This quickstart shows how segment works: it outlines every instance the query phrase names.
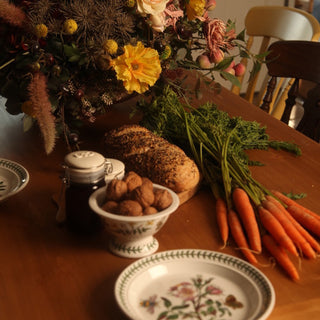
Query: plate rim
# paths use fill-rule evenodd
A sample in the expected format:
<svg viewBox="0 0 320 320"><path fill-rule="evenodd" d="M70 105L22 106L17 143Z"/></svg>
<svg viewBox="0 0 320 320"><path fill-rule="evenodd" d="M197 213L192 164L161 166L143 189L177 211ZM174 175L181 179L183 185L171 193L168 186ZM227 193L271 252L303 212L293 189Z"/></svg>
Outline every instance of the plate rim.
<svg viewBox="0 0 320 320"><path fill-rule="evenodd" d="M122 302L121 296L126 287L126 283L131 282L134 277L145 270L144 266L150 265L149 267L165 261L170 262L177 258L182 259L187 259L193 261L201 258L201 260L211 262L216 265L222 265L226 263L221 260L229 260L229 264L225 266L231 266L234 270L236 264L242 268L236 268L237 271L249 277L251 281L254 281L261 292L262 292L262 286L268 298L268 304L263 312L259 317L259 320L265 320L270 315L274 308L275 304L275 299L276 297L274 288L270 280L256 267L242 259L229 254L222 253L217 251L201 249L175 249L171 250L161 251L148 256L141 258L130 264L120 273L116 280L114 287L114 295L118 306L123 313L131 319L134 319L130 313L130 311ZM130 271L133 267L137 271ZM244 274L243 268L247 271ZM251 277L253 273L255 277ZM259 279L259 283L257 283L257 279Z"/></svg>
<svg viewBox="0 0 320 320"><path fill-rule="evenodd" d="M30 176L28 171L24 166L17 162L4 158L0 158L0 168L2 168L15 173L17 175L18 175L19 180L19 184L15 190L4 195L5 196L0 196L0 202L1 202L19 192L25 188L28 183L30 179Z"/></svg>

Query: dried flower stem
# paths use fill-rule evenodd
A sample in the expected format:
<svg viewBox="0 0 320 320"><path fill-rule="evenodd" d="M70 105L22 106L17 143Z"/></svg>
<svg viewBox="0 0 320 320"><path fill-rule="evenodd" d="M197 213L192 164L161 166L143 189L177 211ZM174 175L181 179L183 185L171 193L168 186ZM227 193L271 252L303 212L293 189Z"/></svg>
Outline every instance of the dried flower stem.
<svg viewBox="0 0 320 320"><path fill-rule="evenodd" d="M56 136L55 123L55 118L51 112L51 104L48 95L46 82L46 78L41 72L34 74L29 85L28 90L35 114L37 120L44 140L45 150L48 155L53 150L55 143Z"/></svg>
<svg viewBox="0 0 320 320"><path fill-rule="evenodd" d="M0 70L4 68L11 63L15 61L15 59L12 59L8 61L7 62L0 66Z"/></svg>
<svg viewBox="0 0 320 320"><path fill-rule="evenodd" d="M13 26L22 27L25 19L26 17L24 11L19 8L5 0L0 0L0 17Z"/></svg>

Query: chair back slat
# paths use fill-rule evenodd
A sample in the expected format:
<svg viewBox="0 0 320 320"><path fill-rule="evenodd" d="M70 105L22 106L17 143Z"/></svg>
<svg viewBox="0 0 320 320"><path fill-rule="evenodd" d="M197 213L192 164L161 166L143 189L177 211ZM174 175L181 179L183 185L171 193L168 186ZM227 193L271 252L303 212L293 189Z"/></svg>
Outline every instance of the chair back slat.
<svg viewBox="0 0 320 320"><path fill-rule="evenodd" d="M277 76L297 78L307 80L314 82L320 82L320 43L318 42L306 41L308 42L298 41L282 42L280 41L270 45L269 50L270 52L267 58L268 61L267 66L269 75L273 76Z"/></svg>
<svg viewBox="0 0 320 320"><path fill-rule="evenodd" d="M295 80L288 93L287 99L285 101L285 108L280 120L288 124L292 108L296 102L296 98L300 95L300 85L306 81L314 83L307 95L303 106L304 112L301 120L296 128L299 131L319 142L320 138L320 42L306 41L279 41L271 44L268 49L270 52L267 58L268 60L267 64L268 74L272 77L267 89L261 108L268 112L272 99L275 86L275 79L284 77L289 78L294 78Z"/></svg>
<svg viewBox="0 0 320 320"><path fill-rule="evenodd" d="M310 21L309 15L305 12L296 11L291 8L267 6L265 7L255 7L251 10L248 13L245 20L246 31L248 35L257 36L267 36L279 39L292 40L299 40L312 39L314 34L313 18Z"/></svg>

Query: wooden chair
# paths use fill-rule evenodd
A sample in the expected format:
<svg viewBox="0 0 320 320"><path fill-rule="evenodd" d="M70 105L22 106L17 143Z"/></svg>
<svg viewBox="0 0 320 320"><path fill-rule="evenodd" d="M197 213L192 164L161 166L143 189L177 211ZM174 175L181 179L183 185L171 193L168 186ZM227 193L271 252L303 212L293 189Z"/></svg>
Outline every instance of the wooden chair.
<svg viewBox="0 0 320 320"><path fill-rule="evenodd" d="M278 41L269 46L270 53L268 56L267 69L271 78L268 84L266 95L264 97L261 107L264 111L269 112L269 105L272 100L272 96L277 77L282 77L293 78L294 82L289 91L285 104L285 110L280 120L288 124L292 108L295 103L296 99L300 95L299 87L303 81L308 81L314 83L307 95L306 99L303 104L304 113L296 129L318 142L320 141L320 42L306 41Z"/></svg>
<svg viewBox="0 0 320 320"><path fill-rule="evenodd" d="M305 1L299 0L295 0L294 7L297 8L304 10L310 13L312 13L313 12L314 0Z"/></svg>
<svg viewBox="0 0 320 320"><path fill-rule="evenodd" d="M249 36L247 40L247 48L250 49L257 43L262 42L257 53L261 53L266 52L268 47L272 42L280 40L309 40L318 41L320 34L320 24L312 15L305 11L294 8L281 6L259 6L255 7L252 7L248 12L245 19L245 26L247 35ZM259 94L255 105L260 105L264 94L268 79L266 78L263 83L262 88L256 89L260 73L258 72L254 78L248 83L248 86L244 96L246 100L253 102L255 92L258 90ZM240 88L236 86L232 86L231 91L237 94L240 94ZM276 91L277 93L281 93L280 89L283 84L283 80L279 84ZM247 66L247 59L243 58L240 62ZM273 106L275 99L279 95L275 93L273 102L271 102L271 106ZM239 77L241 85L244 81L244 76ZM284 107L284 102L279 101Z"/></svg>

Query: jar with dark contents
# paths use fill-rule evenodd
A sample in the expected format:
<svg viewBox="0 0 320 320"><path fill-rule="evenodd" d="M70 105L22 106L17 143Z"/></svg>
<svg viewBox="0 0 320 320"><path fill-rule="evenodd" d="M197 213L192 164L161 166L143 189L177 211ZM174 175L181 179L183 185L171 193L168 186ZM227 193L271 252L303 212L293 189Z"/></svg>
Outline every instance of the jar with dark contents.
<svg viewBox="0 0 320 320"><path fill-rule="evenodd" d="M89 206L88 200L91 194L96 190L105 185L105 177L108 171L112 171L112 164L104 157L100 154L92 151L75 151L67 155L64 161L65 175L64 182L66 183L65 196L65 220L67 228L75 232L83 234L91 234L97 232L101 227L100 217L91 210Z"/></svg>

